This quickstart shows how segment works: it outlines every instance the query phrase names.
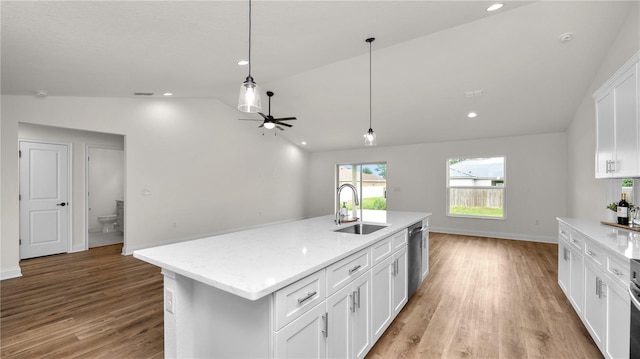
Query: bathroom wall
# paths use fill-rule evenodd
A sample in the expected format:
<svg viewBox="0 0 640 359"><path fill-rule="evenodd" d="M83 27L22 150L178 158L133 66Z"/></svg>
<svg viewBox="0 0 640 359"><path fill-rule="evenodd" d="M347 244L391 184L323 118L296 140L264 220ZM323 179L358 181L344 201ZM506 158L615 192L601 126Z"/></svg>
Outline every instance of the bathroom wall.
<svg viewBox="0 0 640 359"><path fill-rule="evenodd" d="M89 195L88 202L89 206L88 217L88 226L90 232L96 232L101 231L102 226L98 221L96 217L106 215L116 215L116 200L124 200L124 151L116 149L96 147L89 146L89 180L88 187Z"/></svg>
<svg viewBox="0 0 640 359"><path fill-rule="evenodd" d="M18 123L18 135L19 139L46 141L65 143L71 144L72 192L71 204L72 212L72 229L71 231L73 252L86 249L85 230L85 215L86 211L85 196L87 189L85 185L86 157L86 145L96 145L124 149L124 136L112 134L87 131L76 130L64 128L23 123Z"/></svg>

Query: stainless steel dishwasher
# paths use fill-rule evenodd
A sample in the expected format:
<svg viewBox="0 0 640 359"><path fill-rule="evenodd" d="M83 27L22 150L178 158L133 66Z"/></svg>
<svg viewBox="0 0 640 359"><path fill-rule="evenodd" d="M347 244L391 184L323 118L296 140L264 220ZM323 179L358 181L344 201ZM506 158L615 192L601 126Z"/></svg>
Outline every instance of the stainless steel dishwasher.
<svg viewBox="0 0 640 359"><path fill-rule="evenodd" d="M408 299L412 296L419 286L421 282L421 271L422 245L422 233L425 229L422 225L422 220L409 227L408 231L409 235L408 246Z"/></svg>

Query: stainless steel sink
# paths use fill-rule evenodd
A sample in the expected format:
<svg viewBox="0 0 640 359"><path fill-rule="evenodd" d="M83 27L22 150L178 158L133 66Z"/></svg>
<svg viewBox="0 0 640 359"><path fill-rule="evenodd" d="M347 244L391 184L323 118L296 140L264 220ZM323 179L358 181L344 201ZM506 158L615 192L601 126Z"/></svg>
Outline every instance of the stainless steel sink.
<svg viewBox="0 0 640 359"><path fill-rule="evenodd" d="M370 234L386 227L387 226L362 223L353 225L335 230L333 232L339 232L352 234L365 235Z"/></svg>

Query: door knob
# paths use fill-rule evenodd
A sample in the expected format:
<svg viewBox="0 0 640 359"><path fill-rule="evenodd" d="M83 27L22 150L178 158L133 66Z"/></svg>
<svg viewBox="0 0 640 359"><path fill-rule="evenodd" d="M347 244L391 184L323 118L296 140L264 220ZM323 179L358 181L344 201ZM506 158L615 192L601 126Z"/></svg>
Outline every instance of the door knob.
<svg viewBox="0 0 640 359"><path fill-rule="evenodd" d="M55 205L59 206L63 206L63 207L67 205L69 203L63 202L60 203Z"/></svg>

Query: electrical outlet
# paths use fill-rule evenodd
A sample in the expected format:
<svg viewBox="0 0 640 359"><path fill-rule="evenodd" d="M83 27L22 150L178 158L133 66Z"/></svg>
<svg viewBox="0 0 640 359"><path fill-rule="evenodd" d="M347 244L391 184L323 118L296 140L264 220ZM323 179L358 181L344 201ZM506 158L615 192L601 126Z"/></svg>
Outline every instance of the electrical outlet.
<svg viewBox="0 0 640 359"><path fill-rule="evenodd" d="M174 292L171 288L166 288L165 291L165 308L168 312L173 314L175 310Z"/></svg>

